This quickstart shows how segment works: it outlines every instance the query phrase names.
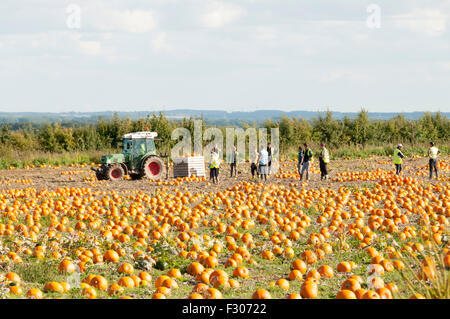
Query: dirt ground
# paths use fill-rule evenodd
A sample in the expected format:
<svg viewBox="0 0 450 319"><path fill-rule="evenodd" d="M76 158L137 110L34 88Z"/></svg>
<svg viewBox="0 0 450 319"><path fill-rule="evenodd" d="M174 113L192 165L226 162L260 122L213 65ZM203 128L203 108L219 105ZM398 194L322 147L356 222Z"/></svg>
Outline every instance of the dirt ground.
<svg viewBox="0 0 450 319"><path fill-rule="evenodd" d="M114 191L122 193L141 191L153 193L157 188L164 187L171 190L187 188L190 192L217 192L234 186L243 181L252 182L261 182L265 184L292 186L298 186L303 182L302 186L308 188L316 188L320 187L337 189L342 186L351 187L371 187L377 180L360 180L338 181L339 175L346 172L371 172L380 170L392 175L393 168L392 159L380 157L366 160L334 160L329 165L329 180L321 181L317 161L314 162L310 173L309 181L300 181L297 173L297 163L293 161L282 161L278 173L270 175L266 181L251 178L250 163L243 163L238 166L238 177L230 177L230 169L228 164L221 164L218 185L210 185L208 178L198 181L189 181L171 178L163 179L160 183L144 179L136 181L132 180L113 181L97 181L90 165L85 165L69 167L54 167L4 170L0 171L0 190L30 188L54 190L61 188L90 188L94 191ZM411 158L404 161L402 176L409 176L414 177L426 183L430 182L428 175L428 164L426 158ZM439 181L450 181L450 156L440 159L440 174ZM172 176L172 169L170 169L170 176ZM435 179L430 183L436 183Z"/></svg>

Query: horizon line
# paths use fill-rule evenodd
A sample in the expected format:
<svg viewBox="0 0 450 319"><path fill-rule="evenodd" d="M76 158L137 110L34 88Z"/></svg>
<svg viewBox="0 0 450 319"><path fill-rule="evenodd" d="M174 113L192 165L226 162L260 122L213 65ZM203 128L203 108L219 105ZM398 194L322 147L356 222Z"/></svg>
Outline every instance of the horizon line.
<svg viewBox="0 0 450 319"><path fill-rule="evenodd" d="M24 114L28 113L37 114L54 114L77 113L89 114L100 113L130 113L153 112L181 111L213 112L238 113L252 113L260 111L268 111L288 113L297 112L324 113L329 111L333 113L360 113L363 109L356 111L346 111L324 110L319 110L315 111L298 109L299 110L291 110L263 109L259 109L248 111L244 111L234 110L230 111L222 109L206 109L184 108L174 108L172 109L144 110L113 110L91 111L0 111L0 114ZM422 110L412 111L391 112L385 111L373 111L365 110L369 113L390 114L398 114L421 113L450 113L450 111L443 111L439 110L435 111L420 111Z"/></svg>

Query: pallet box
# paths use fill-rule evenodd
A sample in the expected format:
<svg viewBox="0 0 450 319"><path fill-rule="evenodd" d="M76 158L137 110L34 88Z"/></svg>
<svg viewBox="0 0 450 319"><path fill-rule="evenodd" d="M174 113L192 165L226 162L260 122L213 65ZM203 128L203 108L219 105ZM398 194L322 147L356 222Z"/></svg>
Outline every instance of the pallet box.
<svg viewBox="0 0 450 319"><path fill-rule="evenodd" d="M173 174L174 178L181 177L189 177L193 175L200 177L206 177L205 168L205 161L203 156L193 156L191 157L179 157L173 158Z"/></svg>

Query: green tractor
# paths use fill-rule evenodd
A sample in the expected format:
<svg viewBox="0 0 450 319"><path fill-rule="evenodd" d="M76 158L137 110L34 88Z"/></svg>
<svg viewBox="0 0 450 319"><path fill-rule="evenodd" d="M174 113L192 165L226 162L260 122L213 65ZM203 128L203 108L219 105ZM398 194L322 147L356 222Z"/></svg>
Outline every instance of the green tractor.
<svg viewBox="0 0 450 319"><path fill-rule="evenodd" d="M96 169L92 168L96 173L97 180L110 180L114 181L123 179L125 175L129 175L133 180L144 178L155 180L161 179L165 170L164 161L160 158L168 156L158 156L156 152L155 141L157 134L156 132L136 132L123 135L122 144L122 153L102 156L101 161L101 166Z"/></svg>

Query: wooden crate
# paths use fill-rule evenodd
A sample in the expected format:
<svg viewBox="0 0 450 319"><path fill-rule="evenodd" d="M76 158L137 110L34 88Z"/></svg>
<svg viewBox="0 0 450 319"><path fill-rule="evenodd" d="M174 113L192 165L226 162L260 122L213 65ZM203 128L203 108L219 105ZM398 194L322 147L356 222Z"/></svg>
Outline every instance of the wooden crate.
<svg viewBox="0 0 450 319"><path fill-rule="evenodd" d="M206 177L205 168L205 161L203 156L195 156L193 157L181 157L173 158L173 174L174 178L179 177L189 177L193 175L200 177Z"/></svg>

